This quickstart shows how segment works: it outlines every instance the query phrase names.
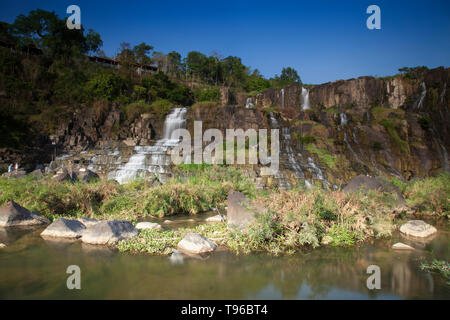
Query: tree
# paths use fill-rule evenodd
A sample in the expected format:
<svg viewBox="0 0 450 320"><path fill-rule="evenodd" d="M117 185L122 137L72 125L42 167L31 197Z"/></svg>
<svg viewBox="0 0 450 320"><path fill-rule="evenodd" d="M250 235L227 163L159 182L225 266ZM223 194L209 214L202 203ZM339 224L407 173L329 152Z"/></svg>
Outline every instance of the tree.
<svg viewBox="0 0 450 320"><path fill-rule="evenodd" d="M23 15L19 15L12 26L12 31L13 35L17 36L20 45L27 46L32 44L40 48L53 59L58 58L63 58L67 59L75 55L84 54L98 50L102 44L102 41L99 34L94 32L93 30L89 30L84 36L84 28L71 30L67 28L65 20L59 19L55 12L50 12L39 9L30 12L27 16Z"/></svg>
<svg viewBox="0 0 450 320"><path fill-rule="evenodd" d="M152 63L152 59L150 57L150 51L154 49L154 47L145 43L146 42L142 42L142 43L133 47L133 52L135 56L136 62L142 65L149 65Z"/></svg>
<svg viewBox="0 0 450 320"><path fill-rule="evenodd" d="M167 54L168 64L168 72L173 76L180 76L180 75L183 71L183 66L181 60L181 55L177 52L173 51Z"/></svg>
<svg viewBox="0 0 450 320"><path fill-rule="evenodd" d="M296 70L290 67L286 67L288 68L283 68L280 76L280 80L287 83L301 83L300 77L299 76Z"/></svg>

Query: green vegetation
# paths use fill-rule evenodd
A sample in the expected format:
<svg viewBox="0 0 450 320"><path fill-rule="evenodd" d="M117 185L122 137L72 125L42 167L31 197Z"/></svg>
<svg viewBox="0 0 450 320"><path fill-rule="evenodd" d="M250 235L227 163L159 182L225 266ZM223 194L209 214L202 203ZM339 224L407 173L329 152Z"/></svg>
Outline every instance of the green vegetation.
<svg viewBox="0 0 450 320"><path fill-rule="evenodd" d="M240 171L231 167L219 166L203 166L201 170L193 170L189 167L182 165L179 170L191 173L186 178L182 177L171 179L163 185L153 186L151 182L139 180L125 185L118 185L112 182L100 181L88 184L78 183L59 183L52 181L49 176L44 179L37 179L31 175L20 179L12 179L0 178L0 205L11 199L30 209L38 212L50 218L61 216L71 217L78 216L87 216L95 218L120 219L125 219L133 221L146 216L157 216L161 217L178 214L195 214L215 208L224 207L229 189L239 190L252 197L255 193L255 188Z"/></svg>
<svg viewBox="0 0 450 320"><path fill-rule="evenodd" d="M422 263L421 265L421 269L433 272L438 272L443 278L447 280L447 284L450 285L450 264L448 261L433 259L434 260L430 263Z"/></svg>
<svg viewBox="0 0 450 320"><path fill-rule="evenodd" d="M321 162L327 165L328 167L332 169L336 168L336 158L327 150L320 149L316 146L313 144L307 144L306 149L310 152L316 154L319 158L320 162Z"/></svg>
<svg viewBox="0 0 450 320"><path fill-rule="evenodd" d="M409 206L417 208L420 212L446 217L450 217L450 173L443 173L435 177L430 177L418 180L413 180L406 184L396 183L404 193Z"/></svg>
<svg viewBox="0 0 450 320"><path fill-rule="evenodd" d="M386 119L381 119L380 124L385 128L389 135L396 144L401 150L409 155L410 151L408 142L401 139L398 134L397 131L398 124L390 120Z"/></svg>

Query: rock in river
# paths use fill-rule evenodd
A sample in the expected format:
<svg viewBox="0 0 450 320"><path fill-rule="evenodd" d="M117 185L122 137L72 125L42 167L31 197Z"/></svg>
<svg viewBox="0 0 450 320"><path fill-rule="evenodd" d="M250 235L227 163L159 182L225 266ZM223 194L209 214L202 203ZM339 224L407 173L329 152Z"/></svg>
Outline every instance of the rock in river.
<svg viewBox="0 0 450 320"><path fill-rule="evenodd" d="M63 218L58 218L44 230L41 234L42 237L66 238L72 239L81 238L82 234L86 228L84 224L76 220L72 220Z"/></svg>
<svg viewBox="0 0 450 320"><path fill-rule="evenodd" d="M111 221L102 221L94 225L87 228L84 232L81 239L83 243L94 244L98 244L102 245L111 244L117 242L121 240L132 238L138 235L138 232L134 226L130 222L126 221L116 220Z"/></svg>
<svg viewBox="0 0 450 320"><path fill-rule="evenodd" d="M414 248L410 246L403 243L397 242L399 243L395 243L392 247L392 249L397 250L415 250Z"/></svg>
<svg viewBox="0 0 450 320"><path fill-rule="evenodd" d="M206 219L205 221L210 222L224 222L226 219L224 215L220 214L218 215L212 216Z"/></svg>
<svg viewBox="0 0 450 320"><path fill-rule="evenodd" d="M198 254L210 252L214 251L217 247L213 242L196 233L188 233L178 244L178 248L185 251L192 253Z"/></svg>
<svg viewBox="0 0 450 320"><path fill-rule="evenodd" d="M51 223L48 219L42 216L38 213L27 209L21 206L13 201L10 201L0 208L0 227L21 226L27 226L44 224Z"/></svg>
<svg viewBox="0 0 450 320"><path fill-rule="evenodd" d="M162 230L162 226L157 223L147 222L140 222L136 224L136 229L139 230L146 230L151 229Z"/></svg>
<svg viewBox="0 0 450 320"><path fill-rule="evenodd" d="M400 232L406 235L419 238L424 238L430 236L438 231L435 228L421 220L411 220L404 224L400 227Z"/></svg>
<svg viewBox="0 0 450 320"><path fill-rule="evenodd" d="M4 248L7 246L5 244L1 243L0 244L0 248Z"/></svg>

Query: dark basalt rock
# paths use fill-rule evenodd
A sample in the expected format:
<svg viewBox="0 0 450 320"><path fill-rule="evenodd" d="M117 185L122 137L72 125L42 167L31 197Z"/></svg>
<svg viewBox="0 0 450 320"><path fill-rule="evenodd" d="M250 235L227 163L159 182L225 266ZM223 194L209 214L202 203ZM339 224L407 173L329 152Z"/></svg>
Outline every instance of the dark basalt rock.
<svg viewBox="0 0 450 320"><path fill-rule="evenodd" d="M7 204L0 208L0 227L23 226L37 225L49 223L51 222L48 219L42 216L38 213L27 209L21 206L13 201L7 202Z"/></svg>

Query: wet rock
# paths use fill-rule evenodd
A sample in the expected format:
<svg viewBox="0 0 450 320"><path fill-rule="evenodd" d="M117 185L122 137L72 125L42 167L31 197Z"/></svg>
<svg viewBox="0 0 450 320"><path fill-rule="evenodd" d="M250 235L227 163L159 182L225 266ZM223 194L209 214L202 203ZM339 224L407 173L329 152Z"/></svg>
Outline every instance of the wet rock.
<svg viewBox="0 0 450 320"><path fill-rule="evenodd" d="M63 218L58 218L44 230L41 234L42 237L65 238L73 239L81 237L83 233L86 228L84 224L76 220L72 220Z"/></svg>
<svg viewBox="0 0 450 320"><path fill-rule="evenodd" d="M157 223L147 222L140 222L136 224L136 229L139 230L147 230L151 229L162 230L162 226Z"/></svg>
<svg viewBox="0 0 450 320"><path fill-rule="evenodd" d="M94 225L87 228L84 232L81 238L83 243L94 244L98 244L102 245L111 244L117 242L121 240L132 238L138 235L138 232L134 226L130 222L126 221L116 220L111 221L102 221Z"/></svg>
<svg viewBox="0 0 450 320"><path fill-rule="evenodd" d="M17 226L27 226L44 224L51 223L48 219L42 216L38 213L27 209L21 206L13 201L11 201L0 208L0 226L4 227Z"/></svg>
<svg viewBox="0 0 450 320"><path fill-rule="evenodd" d="M218 215L212 216L206 219L205 221L210 222L223 222L227 219L226 218L224 215L220 214Z"/></svg>
<svg viewBox="0 0 450 320"><path fill-rule="evenodd" d="M194 233L188 233L178 244L178 248L185 251L196 254L211 252L216 250L217 246L211 241L198 234Z"/></svg>
<svg viewBox="0 0 450 320"><path fill-rule="evenodd" d="M78 178L81 182L88 183L92 181L100 178L99 175L92 171L91 170L82 168L78 172Z"/></svg>
<svg viewBox="0 0 450 320"><path fill-rule="evenodd" d="M243 231L247 230L248 226L254 222L256 215L267 210L257 203L251 203L250 201L243 193L231 190L229 191L227 202L227 214L228 228L235 228Z"/></svg>
<svg viewBox="0 0 450 320"><path fill-rule="evenodd" d="M419 238L423 238L428 237L432 235L437 232L437 229L421 220L411 220L404 224L400 227L400 232L408 236L416 237Z"/></svg>
<svg viewBox="0 0 450 320"><path fill-rule="evenodd" d="M90 218L83 217L76 219L87 227L93 226L94 225L100 222L99 220Z"/></svg>
<svg viewBox="0 0 450 320"><path fill-rule="evenodd" d="M397 205L402 206L406 204L406 202L402 194L398 188L394 185L392 183L388 182L381 177L371 177L363 175L359 175L352 179L342 191L345 193L349 193L357 191L361 189L370 190L378 190L378 191L394 193L397 195Z"/></svg>
<svg viewBox="0 0 450 320"><path fill-rule="evenodd" d="M410 246L403 243L402 243L398 242L400 243L395 243L392 247L392 249L397 250L415 250L414 248Z"/></svg>

